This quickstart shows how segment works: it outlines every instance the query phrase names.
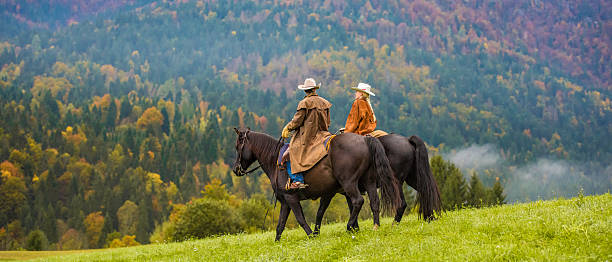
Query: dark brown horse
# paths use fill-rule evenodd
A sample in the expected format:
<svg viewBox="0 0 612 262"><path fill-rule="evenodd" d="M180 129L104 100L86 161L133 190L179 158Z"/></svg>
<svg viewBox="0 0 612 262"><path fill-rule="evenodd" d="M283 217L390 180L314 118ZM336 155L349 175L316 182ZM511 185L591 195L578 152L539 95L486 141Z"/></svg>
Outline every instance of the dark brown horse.
<svg viewBox="0 0 612 262"><path fill-rule="evenodd" d="M268 176L277 199L281 203L280 214L276 231L276 240L279 240L284 229L289 214L292 210L298 222L309 237L313 232L305 220L300 200L321 198L321 204L317 213L317 225L320 225L320 220L334 195L338 193L344 193L352 206L346 230L359 230L355 227L359 212L364 202L361 192L368 192L369 199L373 214L375 227L379 226L379 200L377 192L377 183L381 188L383 206L394 208L398 208L400 201L399 190L397 186L399 183L393 175L382 145L377 139L370 137L365 137L354 134L344 134L336 136L330 143L330 153L304 175L305 182L311 186L298 193L288 193L283 189L287 179L286 171L278 169L277 161L281 143L269 135L248 130L235 130L238 136L236 143L237 156L233 170L238 177L250 172L245 170L257 160L264 171ZM318 234L320 227L316 226L314 234Z"/></svg>
<svg viewBox="0 0 612 262"><path fill-rule="evenodd" d="M410 186L417 191L418 212L420 217L428 221L435 219L435 215L441 213L441 200L439 190L430 168L427 150L423 141L418 136L412 136L408 138L395 134L390 134L377 139L383 144L386 155L391 166L398 185L398 189L400 193L401 203L396 209L396 213L394 223L400 223L407 205L403 192L402 184L405 182ZM331 200L322 196L315 226L315 232L319 230L324 212ZM352 202L347 196L347 201L351 214L354 208ZM360 228L356 219L351 227L356 228ZM373 191L369 190L368 195Z"/></svg>

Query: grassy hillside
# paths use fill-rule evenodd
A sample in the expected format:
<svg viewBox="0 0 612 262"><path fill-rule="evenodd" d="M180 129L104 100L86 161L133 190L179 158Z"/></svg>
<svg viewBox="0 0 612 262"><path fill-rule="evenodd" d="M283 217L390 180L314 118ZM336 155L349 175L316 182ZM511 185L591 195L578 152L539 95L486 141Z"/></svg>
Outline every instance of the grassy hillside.
<svg viewBox="0 0 612 262"><path fill-rule="evenodd" d="M274 232L245 235L233 235L178 243L151 245L84 253L43 259L51 261L97 261L116 260L121 261L144 260L233 261L237 260L334 261L340 260L359 261L370 261L380 259L387 261L410 260L432 261L437 260L472 261L495 260L593 260L600 261L612 259L612 195L608 193L603 195L526 203L479 209L468 209L446 213L441 219L430 224L417 221L414 215L407 216L400 226L391 227L391 219L383 219L381 230L371 231L371 221L361 221L362 231L355 234L346 233L343 224L325 225L321 237L308 240L301 229L288 230L280 243L274 243Z"/></svg>

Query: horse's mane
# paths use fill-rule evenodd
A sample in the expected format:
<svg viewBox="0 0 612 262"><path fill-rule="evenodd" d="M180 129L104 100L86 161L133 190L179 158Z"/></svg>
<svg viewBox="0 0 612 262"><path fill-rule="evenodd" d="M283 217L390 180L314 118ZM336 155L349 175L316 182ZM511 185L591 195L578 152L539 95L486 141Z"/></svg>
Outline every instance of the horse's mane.
<svg viewBox="0 0 612 262"><path fill-rule="evenodd" d="M257 155L261 156L260 164L276 163L279 151L282 144L276 139L269 135L262 133L252 131L248 133L249 144L250 143L253 145L250 147L251 151Z"/></svg>

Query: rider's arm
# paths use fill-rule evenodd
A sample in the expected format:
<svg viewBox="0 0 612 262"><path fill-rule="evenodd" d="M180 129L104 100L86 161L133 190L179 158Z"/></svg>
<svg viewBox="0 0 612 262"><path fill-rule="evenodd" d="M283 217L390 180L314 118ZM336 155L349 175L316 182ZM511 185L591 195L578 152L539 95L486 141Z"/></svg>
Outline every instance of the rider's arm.
<svg viewBox="0 0 612 262"><path fill-rule="evenodd" d="M303 125L304 120L306 115L306 109L300 109L299 111L298 109L293 118L287 125L288 130L292 131L298 128Z"/></svg>
<svg viewBox="0 0 612 262"><path fill-rule="evenodd" d="M344 132L348 132L353 133L358 129L360 119L359 106L358 100L355 100L350 111L346 121L345 128Z"/></svg>

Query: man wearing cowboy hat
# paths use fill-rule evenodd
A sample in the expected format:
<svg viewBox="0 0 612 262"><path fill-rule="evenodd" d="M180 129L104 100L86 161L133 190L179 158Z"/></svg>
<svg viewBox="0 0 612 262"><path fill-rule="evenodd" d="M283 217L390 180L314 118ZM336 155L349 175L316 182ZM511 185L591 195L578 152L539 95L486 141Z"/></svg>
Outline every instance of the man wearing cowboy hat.
<svg viewBox="0 0 612 262"><path fill-rule="evenodd" d="M376 96L371 90L371 86L364 83L359 83L357 87L351 87L351 89L355 90L355 99L354 101L345 125L344 132L355 133L361 135L367 135L374 131L377 125L377 121L370 102L370 96Z"/></svg>
<svg viewBox="0 0 612 262"><path fill-rule="evenodd" d="M298 89L305 91L306 95L298 104L297 111L292 119L284 128L281 135L284 139L290 136L290 131L296 131L293 135L290 143L289 150L290 161L287 165L287 170L292 182L288 189L301 189L307 186L304 182L303 173L311 168L321 160L327 153L323 142L326 137L330 135L328 131L330 123L330 115L329 110L332 104L325 99L317 95L316 90L321 86L316 84L315 80L311 78L307 78L303 85L299 85Z"/></svg>

